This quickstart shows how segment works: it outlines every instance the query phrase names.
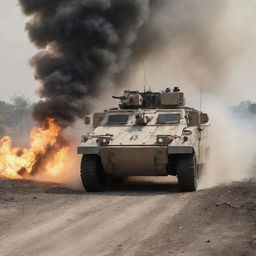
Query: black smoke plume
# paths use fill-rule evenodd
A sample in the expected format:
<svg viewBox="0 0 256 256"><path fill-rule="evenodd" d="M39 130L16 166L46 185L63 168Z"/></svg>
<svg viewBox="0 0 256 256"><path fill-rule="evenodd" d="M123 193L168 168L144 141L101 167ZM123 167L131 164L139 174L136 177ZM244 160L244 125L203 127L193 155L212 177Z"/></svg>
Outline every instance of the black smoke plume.
<svg viewBox="0 0 256 256"><path fill-rule="evenodd" d="M66 126L73 122L77 118L82 117L89 109L86 98L89 96L97 95L99 87L105 80L107 85L112 80L124 69L126 64L132 53L132 46L137 36L138 31L148 18L150 10L150 2L146 0L59 0L19 0L23 11L27 15L31 15L32 19L26 26L31 41L39 48L44 49L32 58L31 64L35 67L36 78L41 81L42 85L40 92L40 96L43 100L38 103L34 109L34 116L36 120L43 121L48 117L54 117L61 125Z"/></svg>

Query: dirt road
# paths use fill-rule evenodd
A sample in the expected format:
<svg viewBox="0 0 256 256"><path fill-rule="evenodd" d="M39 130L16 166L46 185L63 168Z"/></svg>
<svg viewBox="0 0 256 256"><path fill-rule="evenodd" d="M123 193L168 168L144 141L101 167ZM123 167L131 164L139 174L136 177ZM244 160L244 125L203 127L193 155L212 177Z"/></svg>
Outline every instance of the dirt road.
<svg viewBox="0 0 256 256"><path fill-rule="evenodd" d="M63 188L59 186L25 181L0 180L0 256L28 256L32 255L59 256L71 255L78 256L116 256L140 256L189 255L193 256L224 255L256 255L256 183L238 183L227 186L222 186L194 193L180 193L175 182L170 181L163 183L161 179L144 181L128 181L109 192L97 194L88 194Z"/></svg>

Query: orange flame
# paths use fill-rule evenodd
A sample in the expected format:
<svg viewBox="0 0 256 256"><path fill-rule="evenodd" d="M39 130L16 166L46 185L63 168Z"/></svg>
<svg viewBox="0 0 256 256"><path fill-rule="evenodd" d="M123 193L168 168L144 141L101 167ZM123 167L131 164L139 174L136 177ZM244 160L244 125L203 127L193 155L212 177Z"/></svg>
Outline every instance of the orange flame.
<svg viewBox="0 0 256 256"><path fill-rule="evenodd" d="M30 134L30 144L28 148L13 147L10 137L5 137L0 140L0 176L7 178L19 179L20 178L44 172L48 176L54 177L60 175L64 167L64 163L67 158L69 148L65 146L64 147L59 144L58 139L62 131L61 127L56 124L54 119L47 119L48 124L47 128L41 127L33 128Z"/></svg>

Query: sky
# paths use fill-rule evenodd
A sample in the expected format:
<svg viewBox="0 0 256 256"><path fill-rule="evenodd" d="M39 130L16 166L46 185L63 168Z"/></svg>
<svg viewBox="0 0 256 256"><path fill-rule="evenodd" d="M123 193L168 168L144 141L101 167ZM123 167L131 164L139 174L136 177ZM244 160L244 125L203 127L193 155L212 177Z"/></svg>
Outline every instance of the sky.
<svg viewBox="0 0 256 256"><path fill-rule="evenodd" d="M1 79L0 86L0 100L8 101L13 95L23 95L28 98L33 102L39 99L36 92L40 85L34 78L34 71L29 65L29 60L37 51L30 41L24 28L28 18L23 15L18 5L17 0L0 0L0 75ZM256 30L254 24L256 24L256 4L254 0L248 0L244 1L238 0L232 0L233 5L230 10L229 16L227 16L227 33L234 34L237 38L231 39L242 45L243 50L241 55L237 57L232 68L232 74L225 89L225 94L232 94L232 104L238 104L240 101L249 99L256 102ZM165 84L168 82L161 78L171 79L168 75L168 70L155 71L155 67L149 68L154 64L146 62L147 71L153 78L153 73L158 73L162 80L157 80L151 79L154 83ZM140 72L142 77L144 72Z"/></svg>
<svg viewBox="0 0 256 256"><path fill-rule="evenodd" d="M23 95L32 101L36 101L38 99L35 92L39 86L39 82L35 81L33 71L29 64L29 60L34 54L36 50L30 42L24 29L27 18L21 14L20 8L15 0L0 0L0 75L1 79L0 84L0 100L8 101L13 95Z"/></svg>

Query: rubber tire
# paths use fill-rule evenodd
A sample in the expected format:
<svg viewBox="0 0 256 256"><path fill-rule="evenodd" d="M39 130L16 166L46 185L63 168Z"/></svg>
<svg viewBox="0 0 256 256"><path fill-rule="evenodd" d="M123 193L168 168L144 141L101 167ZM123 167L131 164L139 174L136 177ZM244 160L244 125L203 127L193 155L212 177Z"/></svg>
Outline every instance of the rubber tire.
<svg viewBox="0 0 256 256"><path fill-rule="evenodd" d="M188 192L193 192L197 190L198 181L198 177L197 162L195 154L191 154L187 155L183 155L178 158L177 167L177 174L179 186L181 191Z"/></svg>
<svg viewBox="0 0 256 256"><path fill-rule="evenodd" d="M87 192L98 192L103 191L105 190L106 182L106 175L104 172L103 167L101 163L100 157L96 155L83 155L81 163L81 177L83 185Z"/></svg>

